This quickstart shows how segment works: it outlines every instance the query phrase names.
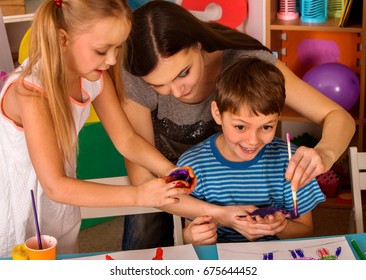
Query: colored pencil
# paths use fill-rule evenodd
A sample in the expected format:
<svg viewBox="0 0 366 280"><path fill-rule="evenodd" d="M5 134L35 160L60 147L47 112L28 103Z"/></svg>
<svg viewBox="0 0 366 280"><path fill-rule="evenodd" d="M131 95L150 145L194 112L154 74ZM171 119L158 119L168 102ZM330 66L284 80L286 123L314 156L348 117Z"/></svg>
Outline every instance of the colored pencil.
<svg viewBox="0 0 366 280"><path fill-rule="evenodd" d="M294 208L294 212L295 216L298 216L298 206L297 195L296 190L293 190L292 193L293 202ZM288 150L288 156L290 162L292 156L291 147L290 134L288 133L286 133L287 146Z"/></svg>

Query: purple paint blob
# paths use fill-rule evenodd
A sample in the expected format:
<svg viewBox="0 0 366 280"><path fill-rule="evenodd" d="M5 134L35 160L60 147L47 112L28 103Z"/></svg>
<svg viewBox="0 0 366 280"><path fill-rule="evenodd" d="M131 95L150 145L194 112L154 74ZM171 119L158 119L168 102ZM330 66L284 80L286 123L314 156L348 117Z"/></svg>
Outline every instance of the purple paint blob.
<svg viewBox="0 0 366 280"><path fill-rule="evenodd" d="M186 185L182 182L178 182L175 187L180 188L187 188L193 190L192 188L193 178L190 177L188 170L182 169L178 169L173 171L167 176L165 178L166 183L168 183L174 181L184 181L188 183L188 186Z"/></svg>
<svg viewBox="0 0 366 280"><path fill-rule="evenodd" d="M183 169L178 169L176 170L175 170L169 174L169 177L173 177L176 180L180 180L185 181L189 183L191 183L192 179L189 175L189 172L187 170Z"/></svg>
<svg viewBox="0 0 366 280"><path fill-rule="evenodd" d="M271 207L259 208L257 209L251 213L249 214L253 217L251 218L255 218L258 215L263 218L267 216L268 215L273 215L277 212L279 212L283 214L289 219L295 219L299 217L293 210L288 210L283 208L275 207L269 206Z"/></svg>

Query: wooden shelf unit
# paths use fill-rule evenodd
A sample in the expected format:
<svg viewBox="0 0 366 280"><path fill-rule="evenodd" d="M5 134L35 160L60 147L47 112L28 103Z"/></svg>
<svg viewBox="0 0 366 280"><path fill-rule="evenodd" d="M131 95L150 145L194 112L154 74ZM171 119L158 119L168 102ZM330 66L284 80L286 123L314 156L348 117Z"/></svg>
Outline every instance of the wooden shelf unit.
<svg viewBox="0 0 366 280"><path fill-rule="evenodd" d="M21 14L13 15L3 16L4 22L5 24L10 23L14 23L32 21L34 13L38 7L45 0L25 0L25 14Z"/></svg>
<svg viewBox="0 0 366 280"><path fill-rule="evenodd" d="M354 118L357 129L355 135L357 146L359 151L364 151L365 147L365 131L366 119L365 112L366 76L366 0L363 0L362 17L362 23L345 27L338 27L339 18L329 18L326 22L320 23L308 23L302 22L300 18L290 21L280 20L277 18L277 14L279 6L279 0L266 0L266 46L273 51L278 53L279 60L282 60L282 42L283 34L289 31L304 32L326 32L347 33L355 33L360 39L360 43L359 50L360 54L358 63L360 82L360 95L358 104L350 112ZM285 121L308 122L309 120L301 116L289 108L285 108L281 118L281 120ZM357 52L356 48L353 52Z"/></svg>

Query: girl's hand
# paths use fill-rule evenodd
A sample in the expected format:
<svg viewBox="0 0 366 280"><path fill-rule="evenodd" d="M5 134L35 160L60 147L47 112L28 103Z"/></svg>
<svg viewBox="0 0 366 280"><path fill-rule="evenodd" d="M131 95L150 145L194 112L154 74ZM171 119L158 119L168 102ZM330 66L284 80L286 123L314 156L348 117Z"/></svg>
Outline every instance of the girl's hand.
<svg viewBox="0 0 366 280"><path fill-rule="evenodd" d="M332 164L332 160L324 153L320 150L315 149L302 146L297 149L296 153L292 156L290 161L285 175L287 180L291 182L291 189L296 190L304 186L317 176L327 171L331 168Z"/></svg>
<svg viewBox="0 0 366 280"><path fill-rule="evenodd" d="M137 190L136 205L140 206L149 207L159 207L170 204L177 203L179 202L179 198L176 197L183 194L188 194L190 189L184 188L177 188L176 185L182 181L175 181L168 183L166 183L165 179L161 178L156 178L137 186L136 189Z"/></svg>
<svg viewBox="0 0 366 280"><path fill-rule="evenodd" d="M197 177L196 177L192 168L188 166L184 166L180 167L180 169L184 169L187 170L190 178L191 191L193 191L195 188L197 184Z"/></svg>
<svg viewBox="0 0 366 280"><path fill-rule="evenodd" d="M204 216L202 217L198 217L191 222L187 223L188 224L185 228L183 232L184 241L186 244L201 245L206 245L215 244L217 239L217 227L212 216Z"/></svg>
<svg viewBox="0 0 366 280"><path fill-rule="evenodd" d="M179 180L180 180L180 184L177 184L177 187L180 187L189 189L188 193L192 192L195 188L197 184L197 179L192 168L188 166L183 166L175 168L168 174L170 175L163 177L166 181L167 183L172 181Z"/></svg>

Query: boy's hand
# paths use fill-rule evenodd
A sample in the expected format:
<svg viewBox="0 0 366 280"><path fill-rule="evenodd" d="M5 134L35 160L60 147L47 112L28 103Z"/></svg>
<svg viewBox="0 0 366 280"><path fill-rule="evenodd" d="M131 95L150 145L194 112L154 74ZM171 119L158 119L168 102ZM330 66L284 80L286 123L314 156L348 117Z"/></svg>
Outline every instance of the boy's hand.
<svg viewBox="0 0 366 280"><path fill-rule="evenodd" d="M217 239L217 228L216 224L211 216L205 216L201 217L198 217L191 222L188 223L183 232L184 240L186 244L201 245L206 245L215 244Z"/></svg>

